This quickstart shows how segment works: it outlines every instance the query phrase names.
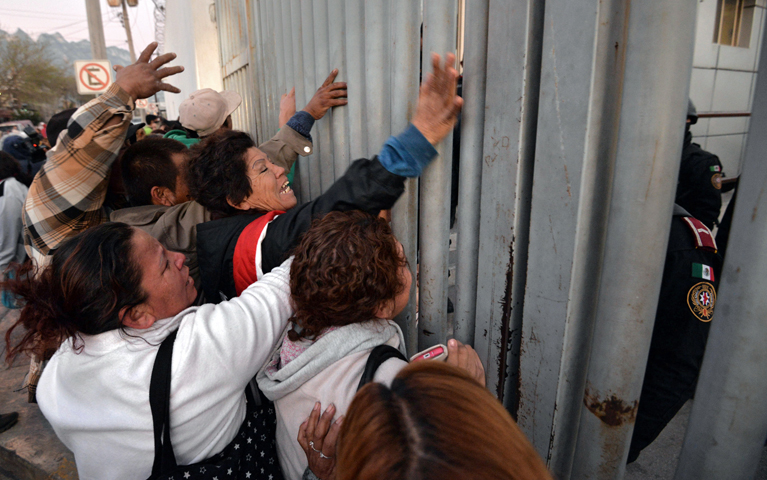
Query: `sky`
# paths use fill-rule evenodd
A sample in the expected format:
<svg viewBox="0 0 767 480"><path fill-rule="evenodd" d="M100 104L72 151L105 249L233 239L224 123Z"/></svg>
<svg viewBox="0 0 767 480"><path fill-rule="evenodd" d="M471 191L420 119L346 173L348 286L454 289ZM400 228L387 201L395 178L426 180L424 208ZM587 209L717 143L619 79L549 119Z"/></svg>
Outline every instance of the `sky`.
<svg viewBox="0 0 767 480"><path fill-rule="evenodd" d="M29 0L25 1L13 0L0 0L0 29L13 34L19 27L34 39L41 33L51 33L59 32L68 41L89 40L86 15L85 0ZM146 45L154 40L154 2L150 0L138 0L138 7L128 7L128 16L130 20L134 46L137 56ZM100 0L105 39L107 46L116 46L128 50L126 32L116 15L122 9L109 7L106 0Z"/></svg>

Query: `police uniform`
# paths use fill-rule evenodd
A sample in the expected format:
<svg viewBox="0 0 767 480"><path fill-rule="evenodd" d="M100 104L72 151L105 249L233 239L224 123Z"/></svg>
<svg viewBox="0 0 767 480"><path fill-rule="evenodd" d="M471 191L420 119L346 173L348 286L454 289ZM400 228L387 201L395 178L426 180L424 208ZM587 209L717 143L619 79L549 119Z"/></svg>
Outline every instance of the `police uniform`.
<svg viewBox="0 0 767 480"><path fill-rule="evenodd" d="M722 260L716 249L716 243L709 229L676 204L675 206L655 322L647 365L628 461L634 462L642 449L653 441L684 404L693 395L704 352L711 321L713 319Z"/></svg>

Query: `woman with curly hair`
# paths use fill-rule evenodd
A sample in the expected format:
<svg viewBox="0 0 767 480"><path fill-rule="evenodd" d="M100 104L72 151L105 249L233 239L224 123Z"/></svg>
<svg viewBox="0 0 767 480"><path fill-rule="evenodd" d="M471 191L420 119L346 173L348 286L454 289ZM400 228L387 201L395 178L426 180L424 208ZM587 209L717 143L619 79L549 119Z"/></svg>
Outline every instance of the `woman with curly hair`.
<svg viewBox="0 0 767 480"><path fill-rule="evenodd" d="M403 334L392 318L402 311L408 302L412 278L401 245L396 239L386 221L361 211L330 212L322 220L316 220L304 236L296 251L290 274L291 302L295 310L291 326L269 362L257 375L259 387L269 399L275 402L277 414L277 446L279 459L287 478L299 478L307 465L306 455L296 439L305 414L320 402L325 405L333 404L336 415L345 412L355 394L372 348L386 344L405 352ZM388 384L407 363L395 357L382 363L373 377L374 381ZM475 375L484 381L484 373L476 354L468 347L462 347L474 355L472 365Z"/></svg>

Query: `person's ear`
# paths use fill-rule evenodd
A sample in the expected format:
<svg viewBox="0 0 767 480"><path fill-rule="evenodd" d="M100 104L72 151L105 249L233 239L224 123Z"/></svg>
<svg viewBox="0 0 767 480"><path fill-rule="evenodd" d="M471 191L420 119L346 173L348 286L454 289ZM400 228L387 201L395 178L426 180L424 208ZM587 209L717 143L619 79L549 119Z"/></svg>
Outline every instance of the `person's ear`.
<svg viewBox="0 0 767 480"><path fill-rule="evenodd" d="M380 319L392 319L393 316L395 303L394 300L389 300L381 303L379 305L375 312L374 317Z"/></svg>
<svg viewBox="0 0 767 480"><path fill-rule="evenodd" d="M145 303L131 308L127 306L121 308L118 314L118 317L120 321L124 326L136 329L146 329L152 326L157 319L151 312Z"/></svg>
<svg viewBox="0 0 767 480"><path fill-rule="evenodd" d="M169 207L175 205L175 196L171 190L167 187L153 186L151 190L151 197L153 205L163 205Z"/></svg>
<svg viewBox="0 0 767 480"><path fill-rule="evenodd" d="M227 198L227 203L232 207L239 210L249 210L253 207L247 202L247 198L240 202L241 203L236 204L229 198Z"/></svg>

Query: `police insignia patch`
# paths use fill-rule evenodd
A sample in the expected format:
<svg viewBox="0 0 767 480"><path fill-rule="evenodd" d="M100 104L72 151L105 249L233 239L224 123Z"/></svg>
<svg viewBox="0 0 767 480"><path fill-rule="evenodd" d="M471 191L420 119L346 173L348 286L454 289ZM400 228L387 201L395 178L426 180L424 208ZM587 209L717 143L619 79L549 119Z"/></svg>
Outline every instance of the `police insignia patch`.
<svg viewBox="0 0 767 480"><path fill-rule="evenodd" d="M707 282L701 282L694 285L689 291L687 297L688 306L695 317L702 322L710 322L713 316L716 299L716 292L713 286Z"/></svg>
<svg viewBox="0 0 767 480"><path fill-rule="evenodd" d="M717 189L721 189L722 185L722 175L719 173L715 173L711 178L712 185Z"/></svg>

